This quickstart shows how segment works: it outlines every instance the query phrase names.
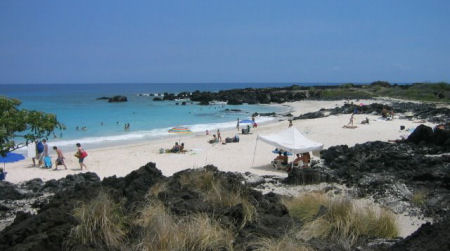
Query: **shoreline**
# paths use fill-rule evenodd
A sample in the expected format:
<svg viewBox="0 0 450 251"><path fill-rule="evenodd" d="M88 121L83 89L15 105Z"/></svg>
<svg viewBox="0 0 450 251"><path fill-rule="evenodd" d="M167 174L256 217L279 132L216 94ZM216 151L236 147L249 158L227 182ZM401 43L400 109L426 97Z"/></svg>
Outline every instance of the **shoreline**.
<svg viewBox="0 0 450 251"><path fill-rule="evenodd" d="M123 176L149 162L155 162L157 167L167 176L179 171L189 168L195 168L210 164L217 166L219 170L244 173L249 172L259 175L274 175L286 178L286 172L273 169L270 165L270 161L276 156L272 154L273 147L260 141L256 140L258 134L265 135L279 131L288 127L287 118L278 117L269 123L263 124L252 130L250 135L239 135L240 143L216 144L210 144L206 141L212 138L212 135L207 136L203 134L181 136L175 135L167 138L147 140L140 142L133 142L121 145L92 148L85 148L89 154L85 161L89 169L87 171L94 172L101 178L115 175ZM348 124L349 115L340 115L314 119L302 120L294 120L294 126L305 136L310 139L324 144L324 149L334 145L346 144L350 146L360 143L378 140L384 141L397 139L401 136L406 136L405 131L399 131L400 126L404 125L407 129L415 128L418 124L408 120L396 119L389 121L378 120L378 115L355 115L356 123L360 126L356 129L343 129L341 125ZM65 160L69 170L61 170L65 167L59 166L57 171L33 168L31 160L27 158L19 162L7 164L6 169L8 173L6 181L17 183L36 178L40 178L45 181L64 177L69 174L75 174L81 172L77 160L73 157L75 148L64 151ZM331 108L345 104L343 99L339 101L299 101L282 104L291 108L293 116L316 111L322 108ZM168 149L172 147L175 141L185 142L188 152L183 154L166 153L162 154L158 153L160 148ZM238 131L230 127L228 130L221 130L223 139L234 136ZM366 117L373 121L370 125L359 125L360 121ZM369 103L380 102L379 100L361 100L357 102ZM50 156L55 160L55 152L50 149ZM253 154L256 158L253 164ZM430 122L425 124L433 126Z"/></svg>
<svg viewBox="0 0 450 251"><path fill-rule="evenodd" d="M186 136L173 134L167 132L171 127L165 128L155 128L146 130L126 131L124 133L96 136L89 136L77 138L71 138L53 141L50 137L48 141L49 148L56 146L64 151L71 151L76 143L80 143L89 149L98 149L107 147L122 146L137 144L173 138L178 138ZM230 121L207 123L181 125L178 125L192 129L192 135L203 135L206 129L211 132L219 129L222 131L233 130L236 124L235 120L228 120ZM291 112L292 108L283 104L257 104L260 106L269 106L278 108L282 111L276 112L276 116L256 116L256 122L260 125L264 125L277 122L280 117L284 117L283 114L287 114ZM22 147L15 151L19 153L26 155L26 147ZM251 118L241 116L240 120Z"/></svg>

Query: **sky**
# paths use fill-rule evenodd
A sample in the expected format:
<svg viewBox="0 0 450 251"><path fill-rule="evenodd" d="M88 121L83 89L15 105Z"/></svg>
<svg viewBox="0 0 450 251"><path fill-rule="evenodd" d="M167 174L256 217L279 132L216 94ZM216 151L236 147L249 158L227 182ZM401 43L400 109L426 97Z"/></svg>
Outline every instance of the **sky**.
<svg viewBox="0 0 450 251"><path fill-rule="evenodd" d="M348 82L361 83L382 80L393 82L450 81L450 0L419 1L415 0L379 0L375 1L357 0L312 1L288 0L273 1L257 0L152 1L79 0L75 1L21 0L0 0L0 83L179 83L240 82L335 83Z"/></svg>

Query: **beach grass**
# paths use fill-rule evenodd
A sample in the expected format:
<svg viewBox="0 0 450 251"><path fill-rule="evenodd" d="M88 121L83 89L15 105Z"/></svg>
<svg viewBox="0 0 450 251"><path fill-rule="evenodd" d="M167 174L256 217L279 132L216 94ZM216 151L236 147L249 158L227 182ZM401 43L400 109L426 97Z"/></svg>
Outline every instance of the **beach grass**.
<svg viewBox="0 0 450 251"><path fill-rule="evenodd" d="M349 249L362 240L369 238L394 238L398 236L398 229L395 217L393 213L385 209L377 207L372 204L359 204L354 201L347 198L329 198L320 193L312 193L288 200L284 200L284 203L288 209L291 216L303 221L305 225L298 233L298 237L307 240L314 238L329 239L333 240L345 249ZM326 207L322 215L317 215L321 206Z"/></svg>
<svg viewBox="0 0 450 251"><path fill-rule="evenodd" d="M241 205L243 209L243 219L240 225L242 229L246 224L255 220L257 214L255 206L251 204L247 197L245 189L240 186L234 186L230 188L225 185L223 180L216 176L212 170L200 169L195 172L185 173L180 178L180 183L185 186L195 190L203 194L204 200L218 208L227 207L232 207L237 205Z"/></svg>
<svg viewBox="0 0 450 251"><path fill-rule="evenodd" d="M141 227L142 235L141 240L137 245L136 250L228 250L232 250L233 236L232 231L221 227L216 221L205 214L196 214L183 217L175 216L169 213L167 209L163 206L161 202L149 202L142 210L135 223Z"/></svg>
<svg viewBox="0 0 450 251"><path fill-rule="evenodd" d="M286 234L280 238L260 238L256 241L250 244L256 248L252 250L260 251L310 251L315 250L307 244L297 239L293 236L289 234Z"/></svg>
<svg viewBox="0 0 450 251"><path fill-rule="evenodd" d="M426 202L428 194L428 191L424 190L418 190L414 192L412 197L411 200L412 204L413 204L419 207L423 206Z"/></svg>
<svg viewBox="0 0 450 251"><path fill-rule="evenodd" d="M118 249L126 238L127 232L126 224L127 220L123 212L121 204L114 202L106 192L100 191L96 198L88 202L84 202L74 209L73 216L79 221L78 225L72 228L69 239L69 243L80 243L86 245L104 245L111 249Z"/></svg>
<svg viewBox="0 0 450 251"><path fill-rule="evenodd" d="M302 196L291 198L283 198L282 203L288 208L290 216L299 220L303 222L311 222L318 213L321 206L326 206L328 200L324 194L319 192L313 192L315 193L306 194Z"/></svg>

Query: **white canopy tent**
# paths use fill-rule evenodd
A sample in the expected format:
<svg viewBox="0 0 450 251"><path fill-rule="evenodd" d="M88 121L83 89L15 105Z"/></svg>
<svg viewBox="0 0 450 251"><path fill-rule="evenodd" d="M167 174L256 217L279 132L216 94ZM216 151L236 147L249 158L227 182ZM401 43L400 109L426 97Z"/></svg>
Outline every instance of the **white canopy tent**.
<svg viewBox="0 0 450 251"><path fill-rule="evenodd" d="M288 129L272 134L264 136L262 135L258 135L257 140L260 140L294 154L300 153L320 151L323 147L323 144L310 140L304 136L294 127L287 128Z"/></svg>

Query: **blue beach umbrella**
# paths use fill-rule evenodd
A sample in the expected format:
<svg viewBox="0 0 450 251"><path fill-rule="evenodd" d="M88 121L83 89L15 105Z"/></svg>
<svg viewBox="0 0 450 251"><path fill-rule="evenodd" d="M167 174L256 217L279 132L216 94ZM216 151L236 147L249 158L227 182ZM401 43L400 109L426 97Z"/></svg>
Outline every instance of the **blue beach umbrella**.
<svg viewBox="0 0 450 251"><path fill-rule="evenodd" d="M4 164L4 168L6 163L11 163L19 161L25 159L25 157L21 154L19 154L10 152L4 157L0 155L0 162L3 162Z"/></svg>
<svg viewBox="0 0 450 251"><path fill-rule="evenodd" d="M255 123L251 120L245 119L247 120L242 120L238 123L243 124L247 124L245 123L249 124L251 124Z"/></svg>
<svg viewBox="0 0 450 251"><path fill-rule="evenodd" d="M22 160L26 158L21 154L13 153L10 152L4 157L0 155L0 162L3 162L4 164L3 172L0 173L0 180L4 180L6 175L6 171L5 164L8 163L16 162Z"/></svg>

